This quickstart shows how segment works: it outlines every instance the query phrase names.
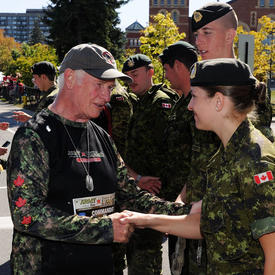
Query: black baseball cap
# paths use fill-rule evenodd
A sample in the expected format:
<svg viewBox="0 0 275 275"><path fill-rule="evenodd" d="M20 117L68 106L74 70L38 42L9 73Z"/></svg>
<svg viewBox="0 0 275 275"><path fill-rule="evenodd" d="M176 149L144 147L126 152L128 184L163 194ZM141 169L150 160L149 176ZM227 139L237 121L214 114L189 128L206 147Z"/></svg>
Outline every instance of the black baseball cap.
<svg viewBox="0 0 275 275"><path fill-rule="evenodd" d="M192 66L190 70L190 74L191 86L234 86L253 85L256 83L257 79L253 76L249 67L246 63L234 58L219 58L215 59L204 60L197 62Z"/></svg>
<svg viewBox="0 0 275 275"><path fill-rule="evenodd" d="M194 11L194 12L191 19L191 24L192 32L194 32L211 22L225 15L229 12L233 10L233 9L230 5L226 3L215 2L211 2Z"/></svg>
<svg viewBox="0 0 275 275"><path fill-rule="evenodd" d="M122 70L123 73L136 69L140 67L146 66L153 67L151 59L147 56L143 54L138 54L131 56L124 62Z"/></svg>
<svg viewBox="0 0 275 275"><path fill-rule="evenodd" d="M42 61L37 63L36 63L31 67L32 73L33 74L42 75L40 74L51 75L55 76L56 74L56 69L54 65L50 62L46 61Z"/></svg>
<svg viewBox="0 0 275 275"><path fill-rule="evenodd" d="M61 64L59 72L64 73L67 68L74 70L83 70L87 73L97 78L106 80L109 79L115 79L117 78L128 81L133 81L130 77L118 71L115 60L111 53L104 48L98 45L94 44L89 44L87 43L78 45L69 50L69 51L65 56Z"/></svg>
<svg viewBox="0 0 275 275"><path fill-rule="evenodd" d="M170 45L166 48L164 50L159 56L160 60L161 60L162 64L168 63L170 59L175 60L180 60L189 70L191 66L191 65L195 63L197 60L197 53L196 48L189 43L184 41L179 41L175 43Z"/></svg>

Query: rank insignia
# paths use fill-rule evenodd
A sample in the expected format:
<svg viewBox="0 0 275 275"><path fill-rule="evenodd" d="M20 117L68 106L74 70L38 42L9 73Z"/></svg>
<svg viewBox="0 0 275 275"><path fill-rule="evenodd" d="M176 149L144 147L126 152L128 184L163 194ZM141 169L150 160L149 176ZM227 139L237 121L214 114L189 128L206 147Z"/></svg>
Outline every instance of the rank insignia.
<svg viewBox="0 0 275 275"><path fill-rule="evenodd" d="M266 172L254 175L254 179L255 183L259 184L270 181L274 179L273 175L271 171L268 171Z"/></svg>
<svg viewBox="0 0 275 275"><path fill-rule="evenodd" d="M197 22L201 21L202 17L203 17L201 13L196 11L195 11L193 16L196 23L199 23Z"/></svg>

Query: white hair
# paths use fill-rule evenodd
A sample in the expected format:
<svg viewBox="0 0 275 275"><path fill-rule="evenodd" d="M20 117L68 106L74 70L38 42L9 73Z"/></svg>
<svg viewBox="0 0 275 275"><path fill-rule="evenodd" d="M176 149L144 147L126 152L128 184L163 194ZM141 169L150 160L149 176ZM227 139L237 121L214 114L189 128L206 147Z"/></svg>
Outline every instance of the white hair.
<svg viewBox="0 0 275 275"><path fill-rule="evenodd" d="M83 78L85 74L85 71L81 70L75 70L76 80L77 80L77 84L80 85L82 84ZM57 83L59 90L62 90L64 86L64 73L62 73L58 76Z"/></svg>

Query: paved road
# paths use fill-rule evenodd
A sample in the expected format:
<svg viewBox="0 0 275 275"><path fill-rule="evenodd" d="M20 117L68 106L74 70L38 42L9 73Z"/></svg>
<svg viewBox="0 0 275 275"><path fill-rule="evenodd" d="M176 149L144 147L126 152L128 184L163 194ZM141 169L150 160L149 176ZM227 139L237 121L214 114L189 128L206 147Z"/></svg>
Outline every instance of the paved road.
<svg viewBox="0 0 275 275"><path fill-rule="evenodd" d="M13 226L10 216L7 197L6 178L6 173L4 170L0 175L0 242L1 246L0 253L0 275L10 275L9 260L11 249L12 230ZM0 146L7 140L11 142L14 134L16 130L20 124L14 121L11 117L13 111L19 110L21 109L11 104L4 103L0 101L0 122L6 121L10 123L9 129L5 131L0 130ZM167 242L165 242L163 246L163 275L170 275L169 265L168 261L167 252ZM272 126L273 131L275 131L275 117ZM128 271L124 271L124 275L126 275ZM27 110L23 110L29 113L32 113ZM10 149L10 146L7 148Z"/></svg>

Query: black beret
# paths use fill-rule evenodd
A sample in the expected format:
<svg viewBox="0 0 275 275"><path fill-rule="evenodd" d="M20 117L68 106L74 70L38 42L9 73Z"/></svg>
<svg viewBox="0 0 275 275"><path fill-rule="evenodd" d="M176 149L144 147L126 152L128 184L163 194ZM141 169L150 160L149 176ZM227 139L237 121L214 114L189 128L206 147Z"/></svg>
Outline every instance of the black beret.
<svg viewBox="0 0 275 275"><path fill-rule="evenodd" d="M191 19L191 24L192 32L194 32L211 22L225 15L233 9L229 4L225 3L216 2L212 2L203 6L195 11L194 12Z"/></svg>
<svg viewBox="0 0 275 275"><path fill-rule="evenodd" d="M125 61L123 65L122 72L125 73L125 72L133 70L143 66L152 66L152 62L150 58L148 56L141 54L138 54L131 56Z"/></svg>
<svg viewBox="0 0 275 275"><path fill-rule="evenodd" d="M185 64L187 68L197 61L197 53L196 48L187 42L183 41L178 41L164 49L163 53L159 55L159 59L160 58L162 63L164 64L171 59L177 59L181 61Z"/></svg>
<svg viewBox="0 0 275 275"><path fill-rule="evenodd" d="M205 60L197 62L191 67L190 72L191 86L234 86L253 85L256 83L257 79L253 76L249 67L246 63L234 58L219 58L217 59L213 59Z"/></svg>
<svg viewBox="0 0 275 275"><path fill-rule="evenodd" d="M31 67L32 73L33 74L42 75L40 74L51 75L56 75L56 69L54 65L50 62L46 61L42 61L37 63L36 63Z"/></svg>

